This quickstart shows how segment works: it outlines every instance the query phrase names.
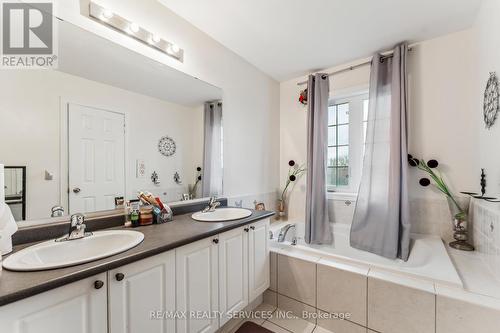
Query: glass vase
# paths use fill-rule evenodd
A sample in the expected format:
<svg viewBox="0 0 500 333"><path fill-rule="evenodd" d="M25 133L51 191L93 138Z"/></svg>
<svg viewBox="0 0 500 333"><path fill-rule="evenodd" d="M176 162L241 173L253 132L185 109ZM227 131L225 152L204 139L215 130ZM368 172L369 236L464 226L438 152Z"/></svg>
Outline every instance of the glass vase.
<svg viewBox="0 0 500 333"><path fill-rule="evenodd" d="M286 218L286 204L285 200L278 199L277 206L277 214L276 219L279 220L285 220Z"/></svg>
<svg viewBox="0 0 500 333"><path fill-rule="evenodd" d="M466 197L462 198L456 198L455 201L452 198L448 197L448 205L451 215L452 222L453 228L453 238L456 240L449 243L450 247L460 250L469 251L473 251L474 247L468 243L468 221L469 217L468 214L470 198Z"/></svg>

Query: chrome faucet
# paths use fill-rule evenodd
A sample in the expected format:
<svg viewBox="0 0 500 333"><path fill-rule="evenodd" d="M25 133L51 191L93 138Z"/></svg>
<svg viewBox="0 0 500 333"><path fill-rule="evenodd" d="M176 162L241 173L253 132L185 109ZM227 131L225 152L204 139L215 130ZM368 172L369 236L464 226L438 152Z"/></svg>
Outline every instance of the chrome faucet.
<svg viewBox="0 0 500 333"><path fill-rule="evenodd" d="M222 204L216 199L218 198L215 197L210 197L208 204L208 206L203 209L202 212L203 213L211 212L216 211L214 210Z"/></svg>
<svg viewBox="0 0 500 333"><path fill-rule="evenodd" d="M64 215L64 208L62 206L56 205L51 208L51 217L59 217Z"/></svg>
<svg viewBox="0 0 500 333"><path fill-rule="evenodd" d="M293 228L295 231L295 224L287 224L287 225L281 228L278 237L278 242L284 242L286 238L286 236L289 230ZM296 241L295 239L292 243L296 243ZM296 244L292 244L294 245Z"/></svg>
<svg viewBox="0 0 500 333"><path fill-rule="evenodd" d="M85 219L83 214L78 213L76 214L71 215L70 220L70 225L68 234L60 238L56 239L56 241L67 241L74 240L90 236L93 234L90 232L85 232L86 225L84 223L84 219Z"/></svg>

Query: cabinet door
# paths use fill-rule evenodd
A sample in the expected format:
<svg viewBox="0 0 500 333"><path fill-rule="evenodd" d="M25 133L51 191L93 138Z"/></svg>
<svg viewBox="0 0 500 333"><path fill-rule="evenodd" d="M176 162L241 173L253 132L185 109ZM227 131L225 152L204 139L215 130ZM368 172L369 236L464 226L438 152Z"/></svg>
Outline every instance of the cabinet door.
<svg viewBox="0 0 500 333"><path fill-rule="evenodd" d="M107 332L107 298L106 273L101 273L90 278L84 279L34 296L0 307L0 331L11 333L100 333Z"/></svg>
<svg viewBox="0 0 500 333"><path fill-rule="evenodd" d="M205 333L214 332L219 328L219 321L217 316L218 304L218 236L213 236L176 249L176 257L177 309L180 315L184 315L185 318L177 318L177 332L184 333L196 333L201 332Z"/></svg>
<svg viewBox="0 0 500 333"><path fill-rule="evenodd" d="M238 228L219 235L219 309L221 313L220 326L224 325L229 320L228 313L243 310L248 304L248 236L249 226Z"/></svg>
<svg viewBox="0 0 500 333"><path fill-rule="evenodd" d="M251 302L265 291L270 285L270 258L268 242L269 236L269 219L265 219L257 222L250 225L249 238L249 301Z"/></svg>
<svg viewBox="0 0 500 333"><path fill-rule="evenodd" d="M133 333L137 332L160 333L175 332L175 321L173 317L175 309L175 251L170 251L126 265L108 272L109 298L109 313L110 333Z"/></svg>

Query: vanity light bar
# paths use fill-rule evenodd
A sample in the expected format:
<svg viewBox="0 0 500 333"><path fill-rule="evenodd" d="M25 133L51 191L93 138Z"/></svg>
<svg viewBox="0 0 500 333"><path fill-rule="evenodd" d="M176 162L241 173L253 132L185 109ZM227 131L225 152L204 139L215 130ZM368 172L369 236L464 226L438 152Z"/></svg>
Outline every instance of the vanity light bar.
<svg viewBox="0 0 500 333"><path fill-rule="evenodd" d="M90 2L90 8L89 12L90 16L102 24L112 27L119 31L124 33L176 59L183 63L184 50L175 44L167 41L163 39L159 36L139 26L137 23L129 21L113 12L93 2Z"/></svg>

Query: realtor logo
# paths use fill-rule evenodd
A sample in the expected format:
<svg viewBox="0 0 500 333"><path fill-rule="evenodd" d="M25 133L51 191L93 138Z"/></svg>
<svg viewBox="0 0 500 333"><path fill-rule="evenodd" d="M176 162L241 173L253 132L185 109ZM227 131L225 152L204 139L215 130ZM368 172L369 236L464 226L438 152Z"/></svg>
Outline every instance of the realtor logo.
<svg viewBox="0 0 500 333"><path fill-rule="evenodd" d="M2 61L1 63L2 67L26 68L55 67L55 62L57 57L54 53L54 31L53 4L49 2L37 3L2 2L2 4Z"/></svg>

